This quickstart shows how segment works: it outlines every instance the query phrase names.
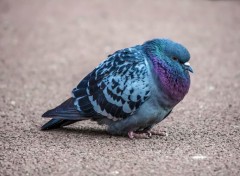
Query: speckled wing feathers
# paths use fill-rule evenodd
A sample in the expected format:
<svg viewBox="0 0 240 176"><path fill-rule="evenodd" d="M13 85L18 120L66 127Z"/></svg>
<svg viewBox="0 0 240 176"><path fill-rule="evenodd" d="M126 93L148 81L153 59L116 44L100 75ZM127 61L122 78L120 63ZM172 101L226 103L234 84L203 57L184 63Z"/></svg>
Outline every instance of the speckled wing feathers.
<svg viewBox="0 0 240 176"><path fill-rule="evenodd" d="M118 51L111 55L95 69L81 81L77 87L72 91L73 95L76 99L74 103L78 110L83 113L86 117L103 116L107 117L110 119L117 120L128 117L128 116L133 114L140 106L150 96L150 92L148 76L148 71L144 56L138 48L138 46L136 47L123 49Z"/></svg>

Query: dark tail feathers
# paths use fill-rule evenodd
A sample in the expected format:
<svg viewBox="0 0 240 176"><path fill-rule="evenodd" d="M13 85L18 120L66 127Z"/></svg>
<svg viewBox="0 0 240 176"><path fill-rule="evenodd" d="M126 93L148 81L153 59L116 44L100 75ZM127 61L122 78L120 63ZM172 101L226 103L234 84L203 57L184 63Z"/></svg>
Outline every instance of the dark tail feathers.
<svg viewBox="0 0 240 176"><path fill-rule="evenodd" d="M41 130L47 130L54 129L68 125L69 125L78 121L89 119L85 117L75 108L74 103L74 99L72 98L70 98L57 107L44 113L42 116L43 117L47 117L54 118L52 119L41 127Z"/></svg>
<svg viewBox="0 0 240 176"><path fill-rule="evenodd" d="M56 119L52 119L49 121L41 127L41 130L48 130L55 129L65 126L69 125L76 122L75 120L70 120Z"/></svg>
<svg viewBox="0 0 240 176"><path fill-rule="evenodd" d="M82 119L82 114L75 108L74 103L74 99L72 98L70 98L64 102L60 105L53 109L46 112L41 116L44 117L53 117L57 119L63 119L74 120L78 120Z"/></svg>

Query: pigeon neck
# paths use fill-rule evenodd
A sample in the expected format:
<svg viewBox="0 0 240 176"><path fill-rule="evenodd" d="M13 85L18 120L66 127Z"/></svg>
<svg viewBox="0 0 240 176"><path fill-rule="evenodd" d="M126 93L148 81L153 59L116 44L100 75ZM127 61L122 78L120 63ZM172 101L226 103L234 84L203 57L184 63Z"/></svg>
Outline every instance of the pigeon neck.
<svg viewBox="0 0 240 176"><path fill-rule="evenodd" d="M153 67L153 71L156 79L159 84L158 86L162 92L163 91L166 95L168 100L169 99L174 104L176 104L184 98L188 91L190 86L190 77L188 73L183 69L175 68L170 66L169 62L166 61L162 59L159 59L158 56L152 55L151 54L150 58Z"/></svg>

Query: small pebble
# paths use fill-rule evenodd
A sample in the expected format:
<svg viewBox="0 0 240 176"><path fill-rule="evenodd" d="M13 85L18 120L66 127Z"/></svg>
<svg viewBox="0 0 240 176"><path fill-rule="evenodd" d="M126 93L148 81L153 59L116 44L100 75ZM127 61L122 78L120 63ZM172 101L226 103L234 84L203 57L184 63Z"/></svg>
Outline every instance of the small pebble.
<svg viewBox="0 0 240 176"><path fill-rule="evenodd" d="M198 160L202 160L207 158L207 156L201 155L196 155L192 156L192 159Z"/></svg>
<svg viewBox="0 0 240 176"><path fill-rule="evenodd" d="M16 104L16 102L12 100L10 103L11 105L15 106Z"/></svg>

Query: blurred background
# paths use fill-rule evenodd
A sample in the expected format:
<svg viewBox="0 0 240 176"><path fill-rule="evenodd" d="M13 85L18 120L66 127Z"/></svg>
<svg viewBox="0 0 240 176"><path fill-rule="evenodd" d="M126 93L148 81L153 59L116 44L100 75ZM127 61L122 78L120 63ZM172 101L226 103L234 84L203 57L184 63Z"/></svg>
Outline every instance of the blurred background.
<svg viewBox="0 0 240 176"><path fill-rule="evenodd" d="M240 115L239 111L240 103L240 7L240 1L210 1L204 0L194 1L186 0L182 1L174 0L135 0L131 1L123 0L112 1L108 0L71 0L67 1L59 0L0 0L0 164L1 168L0 175L114 175L240 175L240 136ZM167 129L169 136L165 137L157 137L147 140L132 141L122 137L112 137L105 133L104 129L91 122L77 123L66 129L48 132L40 132L39 127L46 121L40 117L47 109L54 107L69 97L72 88L78 84L80 80L110 54L119 49L142 43L153 38L168 38L181 43L187 47L191 54L191 64L195 72L191 75L192 81L190 91L182 103L177 106L169 117L155 128L163 127Z"/></svg>

